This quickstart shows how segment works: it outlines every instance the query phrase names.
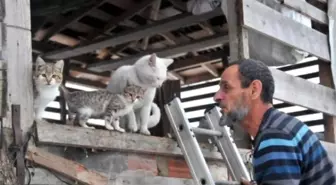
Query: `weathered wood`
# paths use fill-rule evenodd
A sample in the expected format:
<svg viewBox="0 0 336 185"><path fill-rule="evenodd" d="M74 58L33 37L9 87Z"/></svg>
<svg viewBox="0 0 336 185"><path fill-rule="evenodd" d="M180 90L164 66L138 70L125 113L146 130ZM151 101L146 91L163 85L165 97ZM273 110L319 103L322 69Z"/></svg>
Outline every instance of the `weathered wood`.
<svg viewBox="0 0 336 185"><path fill-rule="evenodd" d="M329 41L331 60L331 68L333 83L336 88L336 34L336 27L335 23L336 19L336 0L328 0L328 9L329 27Z"/></svg>
<svg viewBox="0 0 336 185"><path fill-rule="evenodd" d="M141 57L148 54L155 53L160 57L165 57L169 58L175 55L187 52L191 50L195 50L204 48L219 44L224 44L228 43L228 36L225 34L219 34L217 35L211 36L196 40L183 44L166 48L148 51L143 52L132 56L126 57L122 59L118 60L111 60L93 63L88 65L88 69L90 70L97 71L101 71L114 70L123 65L132 65L137 60Z"/></svg>
<svg viewBox="0 0 336 185"><path fill-rule="evenodd" d="M121 44L129 42L129 41L138 40L147 36L155 35L159 33L166 32L170 30L178 29L178 28L194 24L203 21L207 20L216 16L221 15L221 11L218 9L201 15L191 15L188 13L179 15L156 22L150 25L143 26L131 31L126 32L118 34L115 36L105 39L101 39L88 44L83 45L76 47L71 48L67 48L51 52L45 54L45 58L52 59L62 59L80 55L89 52L93 51L110 46L112 47Z"/></svg>
<svg viewBox="0 0 336 185"><path fill-rule="evenodd" d="M330 61L330 56L328 44L328 37L324 34L308 27L292 19L287 17L267 6L259 2L252 0L241 0L243 9L242 14L243 26L280 42L289 46L305 51L322 59L326 61Z"/></svg>
<svg viewBox="0 0 336 185"><path fill-rule="evenodd" d="M15 1L9 0L5 0L5 9L6 15L4 20L6 24L2 24L3 33L2 46L2 58L7 64L7 105L16 104L20 104L21 110L21 117L20 122L22 123L21 127L24 134L33 123L33 115L32 76L32 51L31 46L30 17L30 0L25 0ZM4 122L5 126L11 128L11 108L9 105Z"/></svg>
<svg viewBox="0 0 336 185"><path fill-rule="evenodd" d="M84 148L104 149L114 151L127 152L143 154L153 154L167 156L174 156L179 157L183 156L179 147L177 147L177 142L169 138L150 136L145 136L140 134L126 133L120 133L116 131L98 130L89 129L64 125L46 123L42 124L37 124L37 144L63 146L68 146ZM222 158L220 152L211 152L207 149L212 147L204 144L203 153L206 159L213 160L221 160ZM243 149L241 152L244 153Z"/></svg>
<svg viewBox="0 0 336 185"><path fill-rule="evenodd" d="M35 167L33 168L29 168L30 173L31 172L34 172L34 175L31 176L31 181L30 185L70 185L63 182L64 181L71 183L67 181L69 180L64 178L63 177L62 175L53 173L45 169L39 167ZM26 175L26 179L28 179L28 172ZM62 181L57 178L62 178Z"/></svg>
<svg viewBox="0 0 336 185"><path fill-rule="evenodd" d="M18 185L24 185L25 169L24 157L23 150L23 143L22 132L20 124L21 111L20 110L20 105L16 104L12 105L12 122L14 137L13 139L14 143L15 146L18 147L15 155L16 165L16 172L18 183Z"/></svg>
<svg viewBox="0 0 336 185"><path fill-rule="evenodd" d="M289 7L290 8L292 8L297 11L320 23L328 25L328 18L326 12L323 11L314 6L303 0L295 0L297 1L289 0L282 0L283 4Z"/></svg>
<svg viewBox="0 0 336 185"><path fill-rule="evenodd" d="M31 145L30 145L28 149L26 157L28 160L33 162L43 167L57 172L69 178L85 184L88 185L107 185L108 183L108 178L98 173L88 169L82 165L78 163L58 156L47 152L40 149Z"/></svg>
<svg viewBox="0 0 336 185"><path fill-rule="evenodd" d="M136 177L128 176L124 176L126 177L121 176L117 178L111 185L193 185L197 183L194 183L193 179L175 178L164 177L156 176L134 176ZM220 184L225 185L239 185L240 183L241 182L231 181L224 181Z"/></svg>
<svg viewBox="0 0 336 185"><path fill-rule="evenodd" d="M125 20L129 19L135 15L142 11L148 6L151 4L152 0L147 0L143 1L136 3L130 1L129 5L130 9L116 17L114 16L108 20L106 25L105 25L103 29L96 29L89 33L87 38L88 40L92 40L96 38L100 35L108 32L111 30L112 30L121 22Z"/></svg>
<svg viewBox="0 0 336 185"><path fill-rule="evenodd" d="M325 141L335 143L336 141L336 118L335 116L331 116L324 114L323 113L323 118L325 123L324 126L324 139ZM332 78L330 64L326 63L320 63L319 66L319 70L320 84L330 88L335 89L334 85L333 84L333 80Z"/></svg>
<svg viewBox="0 0 336 185"><path fill-rule="evenodd" d="M326 114L336 116L336 91L330 88L317 84L312 83L304 79L296 77L286 73L273 68L270 68L275 81L275 89L274 98L288 103L305 107L309 109L325 113ZM319 97L317 98L311 98L313 97Z"/></svg>

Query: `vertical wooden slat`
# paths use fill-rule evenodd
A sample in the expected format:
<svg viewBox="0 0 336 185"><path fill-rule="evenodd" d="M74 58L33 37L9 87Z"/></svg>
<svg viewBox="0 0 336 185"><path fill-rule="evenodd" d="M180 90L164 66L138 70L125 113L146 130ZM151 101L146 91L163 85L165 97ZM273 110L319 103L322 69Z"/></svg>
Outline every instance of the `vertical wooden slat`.
<svg viewBox="0 0 336 185"><path fill-rule="evenodd" d="M325 125L324 126L325 130L324 135L324 139L325 141L335 143L336 141L336 127L335 129L336 121L336 117L327 115L328 114L323 114L323 117ZM321 61L319 65L319 69L320 83L322 85L335 89L333 82L331 71L330 63L328 63Z"/></svg>

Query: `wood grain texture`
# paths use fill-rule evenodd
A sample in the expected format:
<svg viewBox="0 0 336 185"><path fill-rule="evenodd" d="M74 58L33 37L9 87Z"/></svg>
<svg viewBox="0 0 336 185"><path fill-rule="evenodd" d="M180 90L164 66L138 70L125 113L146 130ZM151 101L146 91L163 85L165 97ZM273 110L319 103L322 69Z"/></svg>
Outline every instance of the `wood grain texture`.
<svg viewBox="0 0 336 185"><path fill-rule="evenodd" d="M160 33L165 32L189 25L201 22L217 16L221 15L221 11L218 9L215 11L209 12L199 15L182 14L169 18L158 21L152 24L143 26L131 31L121 33L115 36L105 39L100 39L91 43L72 48L67 48L47 53L43 56L49 59L62 59L80 55L89 52L99 49L111 46L111 47L131 41L138 40L147 36L151 36Z"/></svg>
<svg viewBox="0 0 336 185"><path fill-rule="evenodd" d="M11 127L11 111L10 104L20 104L21 110L21 127L24 133L26 132L33 122L33 109L32 80L32 57L30 23L30 0L24 0L16 1L10 0L3 0L5 5L5 13L4 24L2 24L3 33L2 44L2 59L6 62L7 68L7 104L8 110L6 114L6 119L3 120L6 127Z"/></svg>
<svg viewBox="0 0 336 185"><path fill-rule="evenodd" d="M308 27L290 18L285 16L280 13L261 3L253 0L241 0L243 4L243 27L253 30L273 39L295 48L300 49L318 57L326 61L330 61L330 56L328 42L328 37L324 34Z"/></svg>
<svg viewBox="0 0 336 185"><path fill-rule="evenodd" d="M290 0L283 0L283 4L287 6L288 7L292 8L297 11L320 23L327 25L328 25L328 18L326 12L323 11L314 6L303 0L294 0L296 1Z"/></svg>
<svg viewBox="0 0 336 185"><path fill-rule="evenodd" d="M336 116L336 92L332 89L319 84L315 84L311 82L301 78L296 77L276 69L270 68L274 78L275 82L275 89L274 98L282 101L301 106L305 107L309 109L325 113L326 114Z"/></svg>
<svg viewBox="0 0 336 185"><path fill-rule="evenodd" d="M150 154L166 156L170 156L183 157L182 153L179 147L177 147L177 142L171 139L162 137L146 136L140 134L126 133L120 133L115 131L99 130L98 129L94 130L80 127L75 127L67 125L46 123L42 124L37 124L37 144L63 146L68 146L84 148L106 149L107 150L122 152L128 152L142 154ZM212 152L208 150L211 146L206 146L206 144L202 144L204 157L209 160L222 160L222 155L218 152ZM242 157L248 150L240 150Z"/></svg>
<svg viewBox="0 0 336 185"><path fill-rule="evenodd" d="M1 0L4 2L5 10L5 14L4 23L8 26L14 26L14 27L23 29L30 30L31 26L30 11L30 0Z"/></svg>
<svg viewBox="0 0 336 185"><path fill-rule="evenodd" d="M138 54L127 57L122 58L124 59L114 60L110 60L93 63L89 65L88 64L88 69L91 70L101 72L103 71L114 70L121 66L126 65L133 65L136 60L145 55L156 53L158 57L162 57L171 58L172 56L187 52L188 51L201 49L215 45L220 45L225 44L229 42L229 37L225 34L219 34L217 35L210 36L208 37L204 37L200 39L191 41L190 42L179 45L169 47L161 49L151 50L145 51Z"/></svg>
<svg viewBox="0 0 336 185"><path fill-rule="evenodd" d="M108 183L108 178L98 173L88 169L82 165L76 162L72 161L66 159L53 154L49 153L31 145L30 145L27 152L26 158L30 161L34 162L36 164L40 165L45 168L52 170L61 174L69 178L85 184L86 185L107 185Z"/></svg>

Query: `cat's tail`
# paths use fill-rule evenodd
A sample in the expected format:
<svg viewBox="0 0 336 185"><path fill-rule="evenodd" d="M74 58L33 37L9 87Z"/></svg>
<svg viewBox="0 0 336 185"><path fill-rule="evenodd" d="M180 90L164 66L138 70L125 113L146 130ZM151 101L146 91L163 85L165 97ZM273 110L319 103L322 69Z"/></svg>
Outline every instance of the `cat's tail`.
<svg viewBox="0 0 336 185"><path fill-rule="evenodd" d="M161 118L161 111L157 104L153 102L152 102L151 106L151 110L152 114L149 118L148 127L149 128L155 127L159 122Z"/></svg>

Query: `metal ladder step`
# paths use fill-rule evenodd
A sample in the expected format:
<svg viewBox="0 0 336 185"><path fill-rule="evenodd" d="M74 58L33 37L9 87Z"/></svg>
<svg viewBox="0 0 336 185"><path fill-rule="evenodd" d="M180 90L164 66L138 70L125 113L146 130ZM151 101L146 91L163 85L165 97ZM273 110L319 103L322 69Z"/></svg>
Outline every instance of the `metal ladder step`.
<svg viewBox="0 0 336 185"><path fill-rule="evenodd" d="M240 184L239 180L242 176L249 180L250 180L248 172L235 145L230 139L229 134L225 128L220 125L220 115L217 109L215 108L206 113L205 116L209 125L210 129L198 128L191 128L188 119L186 118L184 109L182 108L180 99L176 96L172 101L165 105L165 109L178 143L181 149L190 170L190 172L194 180L196 185L236 185ZM228 181L214 182L211 174L197 140L194 134L199 134L211 136L213 139L223 157L232 176L235 181Z"/></svg>

